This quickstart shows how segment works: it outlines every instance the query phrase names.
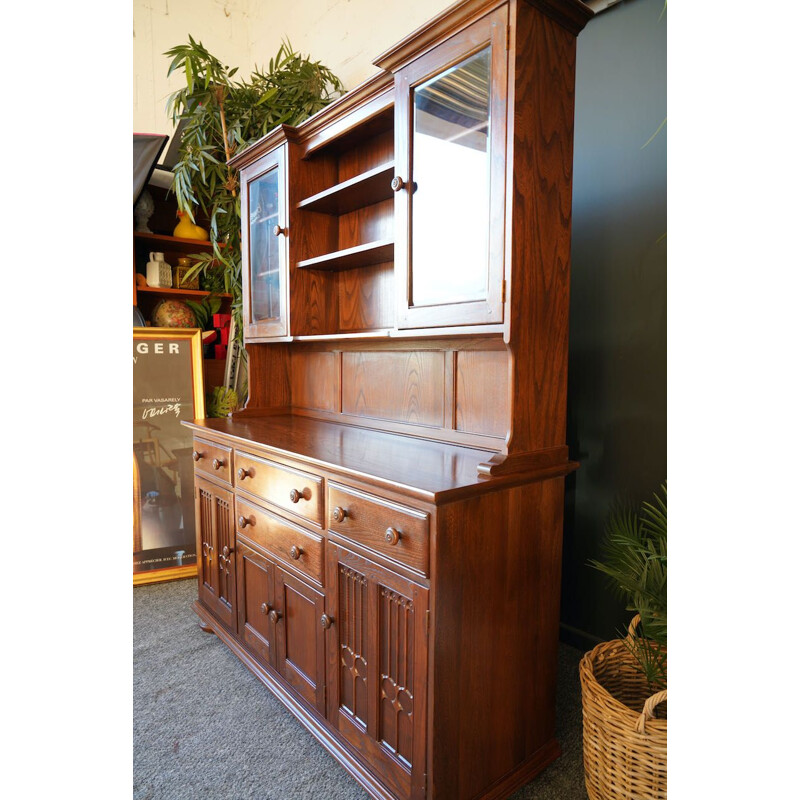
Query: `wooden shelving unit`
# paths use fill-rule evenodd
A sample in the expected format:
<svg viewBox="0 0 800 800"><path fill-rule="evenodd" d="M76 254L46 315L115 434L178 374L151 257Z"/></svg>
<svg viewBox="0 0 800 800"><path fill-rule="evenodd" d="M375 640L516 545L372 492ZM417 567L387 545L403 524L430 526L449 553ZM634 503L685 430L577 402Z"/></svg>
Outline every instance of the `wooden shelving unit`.
<svg viewBox="0 0 800 800"><path fill-rule="evenodd" d="M144 243L151 243L154 247L159 246L162 250L166 250L188 254L199 252L212 252L213 248L212 243L209 241L182 238L159 234L134 231L134 242L138 241Z"/></svg>
<svg viewBox="0 0 800 800"><path fill-rule="evenodd" d="M299 269L317 269L335 271L354 269L390 261L394 258L394 242L385 240L367 243L301 261L296 264Z"/></svg>
<svg viewBox="0 0 800 800"><path fill-rule="evenodd" d="M140 294L144 294L156 296L184 298L184 297L192 299L210 296L210 292L202 290L197 290L178 288L171 288L145 287L139 286L136 291ZM217 296L230 301L232 295L228 293L217 293Z"/></svg>
<svg viewBox="0 0 800 800"><path fill-rule="evenodd" d="M390 162L363 173L303 200L296 205L298 209L333 215L342 215L392 198L391 182L394 172L394 162Z"/></svg>

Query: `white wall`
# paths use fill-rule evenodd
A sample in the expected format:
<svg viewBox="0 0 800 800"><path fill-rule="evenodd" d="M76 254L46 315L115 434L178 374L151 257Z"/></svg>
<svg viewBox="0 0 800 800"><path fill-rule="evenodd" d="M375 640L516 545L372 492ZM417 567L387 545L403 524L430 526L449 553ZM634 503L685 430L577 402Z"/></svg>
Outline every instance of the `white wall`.
<svg viewBox="0 0 800 800"><path fill-rule="evenodd" d="M189 33L225 64L231 67L238 66L242 75L247 77L254 66L266 66L279 47L282 38L287 38L295 49L330 67L349 90L376 72L371 62L378 55L451 4L450 0L260 0L133 0L133 131L172 134L172 125L165 108L167 96L183 85L182 75L165 76L170 61L162 54L170 47L188 42Z"/></svg>

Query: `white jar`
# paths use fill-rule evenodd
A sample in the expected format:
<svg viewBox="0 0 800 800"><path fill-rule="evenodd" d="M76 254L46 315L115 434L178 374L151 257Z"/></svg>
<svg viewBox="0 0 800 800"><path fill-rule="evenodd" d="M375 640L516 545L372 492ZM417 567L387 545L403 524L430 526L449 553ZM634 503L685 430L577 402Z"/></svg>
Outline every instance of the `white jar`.
<svg viewBox="0 0 800 800"><path fill-rule="evenodd" d="M149 255L149 260L146 267L146 281L148 286L159 288L172 288L172 267L164 261L164 254L160 252L151 252Z"/></svg>

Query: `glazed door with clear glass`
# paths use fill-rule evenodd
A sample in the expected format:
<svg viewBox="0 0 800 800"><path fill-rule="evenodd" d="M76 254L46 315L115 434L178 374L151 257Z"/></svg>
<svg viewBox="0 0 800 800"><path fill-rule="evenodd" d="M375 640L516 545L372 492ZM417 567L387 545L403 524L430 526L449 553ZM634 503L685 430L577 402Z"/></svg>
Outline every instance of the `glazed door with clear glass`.
<svg viewBox="0 0 800 800"><path fill-rule="evenodd" d="M396 115L397 173L395 178L397 234L394 263L398 280L398 328L502 323L502 304L507 74L506 36L508 12L503 6L400 70L396 76L398 106Z"/></svg>
<svg viewBox="0 0 800 800"><path fill-rule="evenodd" d="M244 335L247 340L288 335L287 268L287 243L288 227L286 198L285 146L281 146L242 171L242 222L246 229L243 233L242 253L245 276L243 284L243 305Z"/></svg>

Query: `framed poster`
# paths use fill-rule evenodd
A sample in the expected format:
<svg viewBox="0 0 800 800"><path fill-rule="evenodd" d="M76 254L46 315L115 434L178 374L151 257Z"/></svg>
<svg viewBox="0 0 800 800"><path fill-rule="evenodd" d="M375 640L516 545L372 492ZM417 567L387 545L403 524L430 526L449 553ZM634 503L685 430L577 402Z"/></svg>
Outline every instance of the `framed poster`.
<svg viewBox="0 0 800 800"><path fill-rule="evenodd" d="M191 576L197 573L192 446L192 433L180 421L205 417L203 386L201 329L133 327L133 585Z"/></svg>

